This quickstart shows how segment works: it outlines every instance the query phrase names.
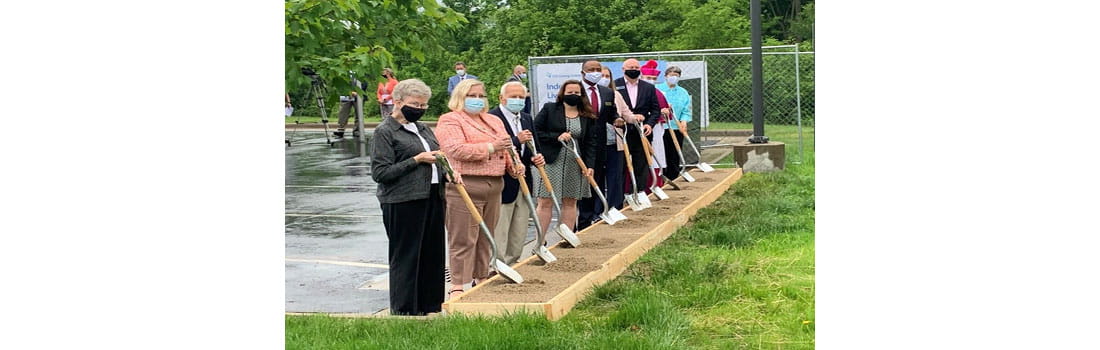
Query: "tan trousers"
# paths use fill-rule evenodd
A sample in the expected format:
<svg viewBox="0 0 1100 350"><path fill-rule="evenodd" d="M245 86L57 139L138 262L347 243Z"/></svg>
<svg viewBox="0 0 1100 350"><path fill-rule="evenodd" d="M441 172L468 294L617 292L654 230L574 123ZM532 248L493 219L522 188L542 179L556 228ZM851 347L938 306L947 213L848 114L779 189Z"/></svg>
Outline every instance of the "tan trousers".
<svg viewBox="0 0 1100 350"><path fill-rule="evenodd" d="M452 276L452 284L457 286L469 283L475 278L484 279L488 277L490 250L489 242L480 232L480 227L469 212L463 199L453 184L448 184L446 193L447 209L445 223L448 238L450 269ZM499 176L462 176L463 183L475 206L481 214L489 231L493 232L499 219L503 184L503 179Z"/></svg>
<svg viewBox="0 0 1100 350"><path fill-rule="evenodd" d="M524 198L521 192L513 203L501 204L500 217L494 232L494 238L502 256L501 258L506 264L511 265L518 261L522 252L528 230L528 225L531 209Z"/></svg>

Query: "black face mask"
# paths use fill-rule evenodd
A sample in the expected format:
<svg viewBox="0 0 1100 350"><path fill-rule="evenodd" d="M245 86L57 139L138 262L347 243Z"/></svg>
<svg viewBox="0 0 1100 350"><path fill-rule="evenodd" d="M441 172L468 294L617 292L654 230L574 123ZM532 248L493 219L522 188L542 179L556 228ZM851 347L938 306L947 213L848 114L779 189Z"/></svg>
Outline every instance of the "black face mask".
<svg viewBox="0 0 1100 350"><path fill-rule="evenodd" d="M384 78L387 78L387 75L386 74L382 74L380 75Z"/></svg>
<svg viewBox="0 0 1100 350"><path fill-rule="evenodd" d="M415 108L405 105L400 110L406 121L411 122L415 122L419 120L425 113L426 109Z"/></svg>
<svg viewBox="0 0 1100 350"><path fill-rule="evenodd" d="M568 105L571 106L576 106L580 105L582 100L580 95L564 95L563 98L563 102Z"/></svg>
<svg viewBox="0 0 1100 350"><path fill-rule="evenodd" d="M624 73L626 76L632 79L637 79L640 75L641 74L640 70L625 70Z"/></svg>

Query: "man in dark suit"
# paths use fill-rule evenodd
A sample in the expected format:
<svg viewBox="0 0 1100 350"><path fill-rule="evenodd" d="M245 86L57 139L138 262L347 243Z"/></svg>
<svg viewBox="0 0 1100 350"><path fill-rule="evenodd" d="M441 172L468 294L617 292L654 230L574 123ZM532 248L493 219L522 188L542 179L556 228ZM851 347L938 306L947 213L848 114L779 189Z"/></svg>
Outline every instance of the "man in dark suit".
<svg viewBox="0 0 1100 350"><path fill-rule="evenodd" d="M500 215L494 234L502 260L509 265L517 262L520 257L528 230L528 220L533 210L522 197L518 180L505 174ZM512 139L512 143L525 166L526 173L524 177L529 189L533 185L531 178L533 164L545 165L542 155L533 156L533 151L524 144L532 139L533 120L530 114L522 112L523 100L527 93L527 88L520 82L506 82L501 89L499 99L500 105L488 112L500 118Z"/></svg>
<svg viewBox="0 0 1100 350"><path fill-rule="evenodd" d="M639 79L641 74L639 60L631 58L624 61L622 67L625 76L615 80L616 89L631 109L632 114L644 116L643 125L644 135L639 135L637 128L631 125L627 126L626 138L631 156L634 170L634 177L638 182L637 189L642 192L649 174L648 162L641 142L652 142L652 129L656 124L660 115L660 109L658 103L655 86Z"/></svg>
<svg viewBox="0 0 1100 350"><path fill-rule="evenodd" d="M632 113L628 110L620 110L616 104L615 93L612 89L597 84L602 77L602 67L599 61L589 60L583 63L581 68L582 78L582 95L588 99L598 117L598 133L602 135L600 144L604 147L603 152L597 152L596 164L586 164L594 170L594 178L604 192L609 206L618 209L622 208L624 197L623 189L624 183L624 159L620 143L614 133L615 126L621 129L626 125L624 117L629 118ZM593 196L582 200L578 203L579 211L577 230L583 229L598 219L604 209L602 203L597 196Z"/></svg>
<svg viewBox="0 0 1100 350"><path fill-rule="evenodd" d="M514 67L512 76L506 81L509 82L513 81L517 82L524 83L524 79L527 79L526 68L522 65L518 65ZM531 100L529 92L525 98L525 105L522 111L529 114L531 110Z"/></svg>

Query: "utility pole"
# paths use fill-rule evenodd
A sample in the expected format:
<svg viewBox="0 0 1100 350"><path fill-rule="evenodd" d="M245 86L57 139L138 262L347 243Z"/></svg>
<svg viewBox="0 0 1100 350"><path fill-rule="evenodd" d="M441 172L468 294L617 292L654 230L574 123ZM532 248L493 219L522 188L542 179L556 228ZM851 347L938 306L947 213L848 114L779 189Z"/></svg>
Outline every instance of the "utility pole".
<svg viewBox="0 0 1100 350"><path fill-rule="evenodd" d="M750 0L751 42L752 95L753 127L753 135L749 140L750 143L758 144L763 143L768 143L768 137L765 136L764 129L764 110L762 88L763 83L762 60L762 53L761 24L760 15L761 11L760 0Z"/></svg>

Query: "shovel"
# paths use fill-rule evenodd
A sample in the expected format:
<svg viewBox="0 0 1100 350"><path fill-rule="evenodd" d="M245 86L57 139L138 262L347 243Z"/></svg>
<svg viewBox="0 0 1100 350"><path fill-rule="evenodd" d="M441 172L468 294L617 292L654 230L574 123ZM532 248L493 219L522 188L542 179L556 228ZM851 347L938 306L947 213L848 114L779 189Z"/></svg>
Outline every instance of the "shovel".
<svg viewBox="0 0 1100 350"><path fill-rule="evenodd" d="M570 143L562 142L564 148L567 148L571 150L581 170L596 193L599 197L605 210L600 215L601 219L609 225L613 225L619 221L628 219L627 217L615 208L610 208L602 191L593 177L587 174L587 167L581 158L577 149L575 140Z"/></svg>
<svg viewBox="0 0 1100 350"><path fill-rule="evenodd" d="M520 274L498 258L499 254L491 232L485 223L483 218L467 192L463 184L455 183L456 188L466 204L468 210L476 221L478 221L482 233L487 239L491 247L490 267L506 279L518 284L522 284L524 280ZM453 170L449 165L444 155L440 153L435 156L437 160L449 176L453 179L455 174Z"/></svg>
<svg viewBox="0 0 1100 350"><path fill-rule="evenodd" d="M696 167L705 173L712 172L716 170L708 164L702 161L702 156L698 149L695 145L693 141L689 136L688 138L685 132L685 138L694 151L696 152L699 158L699 162L696 164L688 164L684 166L692 166Z"/></svg>
<svg viewBox="0 0 1100 350"><path fill-rule="evenodd" d="M548 264L557 261L556 257L545 247L545 233L541 227L540 221L538 217L534 201L531 195L529 187L526 185L525 175L518 179L520 186L522 192L530 209L530 217L534 220L537 233L537 241L534 250L534 254L540 258L544 263ZM520 159L516 154L514 148L507 148L510 154L513 162L519 163Z"/></svg>
<svg viewBox="0 0 1100 350"><path fill-rule="evenodd" d="M684 163L686 161L683 155L682 148L680 147L677 135L676 130L672 129L671 128L673 122L670 118L668 121L669 129L665 129L670 133L675 147L680 160L680 176L684 178L688 182L695 182L695 180L688 172Z"/></svg>
<svg viewBox="0 0 1100 350"><path fill-rule="evenodd" d="M554 191L548 176L543 166L537 166L545 188L547 189L551 196L552 201L559 214L559 225L557 228L557 233L569 244L574 247L578 247L581 243L581 242L575 233L565 224L560 222L563 213L559 199ZM526 143L535 154L540 154L537 150L534 142L530 140Z"/></svg>
<svg viewBox="0 0 1100 350"><path fill-rule="evenodd" d="M623 150L626 164L631 181L632 188L632 192L624 196L625 201L630 205L632 210L639 211L653 206L645 194L639 195L636 177L635 179L632 163L632 158L629 152L625 138L617 128L615 131L617 136L621 139L624 145Z"/></svg>
<svg viewBox="0 0 1100 350"><path fill-rule="evenodd" d="M644 130L639 123L633 125L638 129L641 143L642 143L649 170L654 181L649 190L656 195L659 200L665 200L670 198L657 184L658 177L653 169L654 164L654 160L648 140L644 137ZM670 179L665 178L666 182L672 183ZM678 190L678 186L675 186Z"/></svg>

